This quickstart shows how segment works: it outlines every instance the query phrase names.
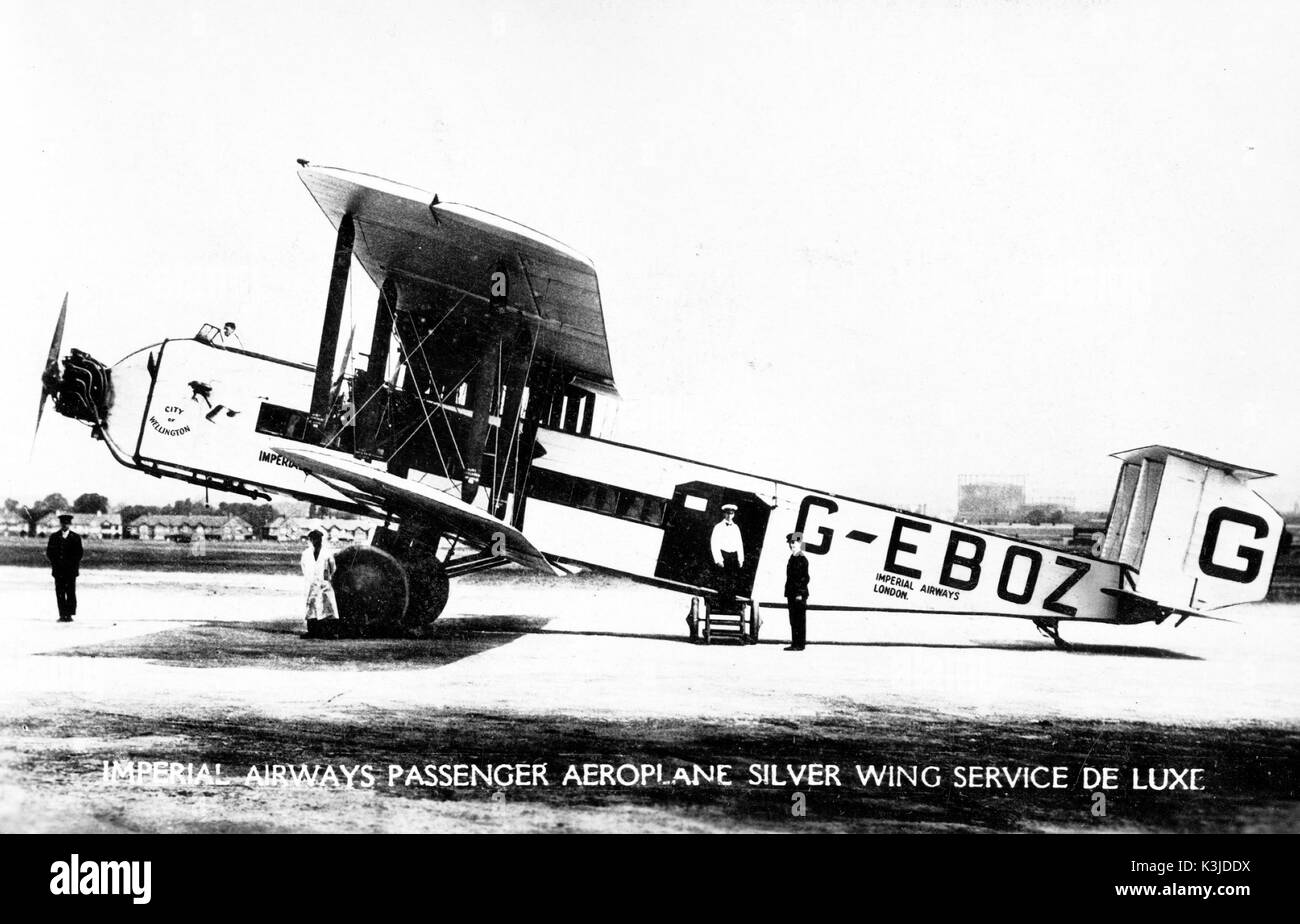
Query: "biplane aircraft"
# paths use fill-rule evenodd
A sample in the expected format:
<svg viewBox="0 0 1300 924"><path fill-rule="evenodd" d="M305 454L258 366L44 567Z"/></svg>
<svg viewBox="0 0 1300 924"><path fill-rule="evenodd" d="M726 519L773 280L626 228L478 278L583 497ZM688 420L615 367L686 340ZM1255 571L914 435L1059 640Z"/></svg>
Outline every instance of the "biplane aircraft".
<svg viewBox="0 0 1300 924"><path fill-rule="evenodd" d="M1092 555L1051 548L845 496L612 441L607 431L617 397L594 264L569 247L520 224L385 179L300 162L299 177L337 233L315 367L232 346L215 328L145 346L109 368L78 349L59 359L66 296L43 378L41 411L52 394L57 412L85 423L119 463L146 473L258 498L281 495L384 519L371 544L341 550L334 580L343 635L418 634L444 610L451 578L511 563L556 576L596 567L691 596L691 631L757 641L762 609L783 609L786 534L800 533L812 566L811 609L972 614L1026 618L1062 647L1059 625L1073 621L1131 624L1188 616L1265 597L1282 532L1282 519L1248 484L1266 473L1160 445L1123 452L1106 534ZM344 297L354 259L380 291L364 369L335 374ZM724 592L709 541L725 505L733 505L745 555Z"/></svg>

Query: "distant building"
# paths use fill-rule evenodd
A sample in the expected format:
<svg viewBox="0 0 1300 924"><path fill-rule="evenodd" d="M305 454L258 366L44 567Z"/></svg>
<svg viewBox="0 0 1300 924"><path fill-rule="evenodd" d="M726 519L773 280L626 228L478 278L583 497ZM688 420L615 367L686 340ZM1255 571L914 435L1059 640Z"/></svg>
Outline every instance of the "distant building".
<svg viewBox="0 0 1300 924"><path fill-rule="evenodd" d="M1023 479L1011 480L996 480L982 476L961 476L958 485L958 506L956 516L957 521L972 523L1007 523L1018 519L1025 504L1025 487Z"/></svg>
<svg viewBox="0 0 1300 924"><path fill-rule="evenodd" d="M319 529L331 544L369 543L378 524L374 519L319 518L297 517L278 517L268 525L268 538L283 542L298 542L305 538L312 529Z"/></svg>
<svg viewBox="0 0 1300 924"><path fill-rule="evenodd" d="M255 529L241 517L210 514L147 514L138 517L129 524L128 528L130 537L148 541L188 541L195 538L195 530L202 525L204 537L210 540L233 541L246 541L254 538Z"/></svg>
<svg viewBox="0 0 1300 924"><path fill-rule="evenodd" d="M27 518L17 513L6 512L0 515L0 536L27 536L29 523Z"/></svg>
<svg viewBox="0 0 1300 924"><path fill-rule="evenodd" d="M266 525L266 537L273 541L288 542L296 541L299 537L299 526L300 518L291 516L277 516Z"/></svg>
<svg viewBox="0 0 1300 924"><path fill-rule="evenodd" d="M121 539L123 534L121 514L96 513L92 514L74 513L71 528L85 539ZM60 530L59 516L63 511L48 514L36 523L36 533L37 537L44 537Z"/></svg>

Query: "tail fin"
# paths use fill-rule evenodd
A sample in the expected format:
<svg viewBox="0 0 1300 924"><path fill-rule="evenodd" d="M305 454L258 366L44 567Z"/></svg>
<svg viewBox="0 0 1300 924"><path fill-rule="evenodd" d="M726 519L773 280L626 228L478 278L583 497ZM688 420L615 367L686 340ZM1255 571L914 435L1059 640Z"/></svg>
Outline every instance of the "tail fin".
<svg viewBox="0 0 1300 924"><path fill-rule="evenodd" d="M1123 462L1100 557L1128 566L1132 593L1169 610L1184 612L1209 610L1263 599L1267 593L1283 530L1283 517L1249 487L1248 481L1271 474L1225 463L1169 447L1152 446L1115 454Z"/></svg>

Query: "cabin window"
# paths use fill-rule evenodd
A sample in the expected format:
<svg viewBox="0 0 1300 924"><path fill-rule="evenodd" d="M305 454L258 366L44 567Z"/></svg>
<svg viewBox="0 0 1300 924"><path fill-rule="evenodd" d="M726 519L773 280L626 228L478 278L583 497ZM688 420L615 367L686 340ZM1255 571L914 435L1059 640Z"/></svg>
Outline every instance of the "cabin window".
<svg viewBox="0 0 1300 924"><path fill-rule="evenodd" d="M529 495L539 500L569 506L573 505L573 496L575 484L575 480L567 476L539 468L535 468L532 472L530 479Z"/></svg>
<svg viewBox="0 0 1300 924"><path fill-rule="evenodd" d="M257 432L305 442L308 438L307 430L308 413L268 403L262 403L255 429Z"/></svg>
<svg viewBox="0 0 1300 924"><path fill-rule="evenodd" d="M617 507L619 491L611 487L603 485L598 485L596 492L596 499L594 509L598 512L610 514L615 513Z"/></svg>
<svg viewBox="0 0 1300 924"><path fill-rule="evenodd" d="M641 516L641 522L645 523L652 526L662 526L666 502L663 498L647 497L645 506Z"/></svg>
<svg viewBox="0 0 1300 924"><path fill-rule="evenodd" d="M576 504L579 508L607 514L615 514L617 506L619 493L617 489L607 485L580 480L580 488L576 495L578 499Z"/></svg>
<svg viewBox="0 0 1300 924"><path fill-rule="evenodd" d="M593 430L596 396L589 391L573 386L569 386L551 398L549 406L538 410L538 416L548 427L584 436L590 436Z"/></svg>
<svg viewBox="0 0 1300 924"><path fill-rule="evenodd" d="M688 509L702 512L707 511L708 505L708 498L687 494L684 500L684 506Z"/></svg>
<svg viewBox="0 0 1300 924"><path fill-rule="evenodd" d="M579 426L582 398L582 393L572 389L566 392L563 416L562 430L575 433L579 432Z"/></svg>
<svg viewBox="0 0 1300 924"><path fill-rule="evenodd" d="M655 526L662 526L666 503L664 499L536 467L531 474L528 492L529 496L539 501L554 503Z"/></svg>
<svg viewBox="0 0 1300 924"><path fill-rule="evenodd" d="M620 496L617 513L618 516L629 519L640 520L647 499L642 495L624 491Z"/></svg>

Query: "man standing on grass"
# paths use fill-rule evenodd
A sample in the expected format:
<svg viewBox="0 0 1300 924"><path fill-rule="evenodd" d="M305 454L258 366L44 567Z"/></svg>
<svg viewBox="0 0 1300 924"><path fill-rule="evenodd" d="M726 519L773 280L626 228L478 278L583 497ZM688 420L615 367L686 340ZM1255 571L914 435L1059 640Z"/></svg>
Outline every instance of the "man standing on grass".
<svg viewBox="0 0 1300 924"><path fill-rule="evenodd" d="M336 619L338 615L337 603L332 585L332 581L336 568L333 552L325 542L322 530L313 528L305 538L308 543L301 556L301 564L307 596L306 605L306 619L310 622L319 619Z"/></svg>
<svg viewBox="0 0 1300 924"><path fill-rule="evenodd" d="M81 536L70 529L73 515L65 513L59 516L60 530L50 535L47 545L46 554L50 563L55 583L56 598L59 611L59 622L72 622L77 610L76 589L76 579L79 574L79 566L83 553Z"/></svg>
<svg viewBox="0 0 1300 924"><path fill-rule="evenodd" d="M804 553L801 533L790 533L786 537L790 552L786 570L786 581L784 591L786 597L791 629L791 644L786 650L803 651L806 643L806 615L809 581L808 560Z"/></svg>

